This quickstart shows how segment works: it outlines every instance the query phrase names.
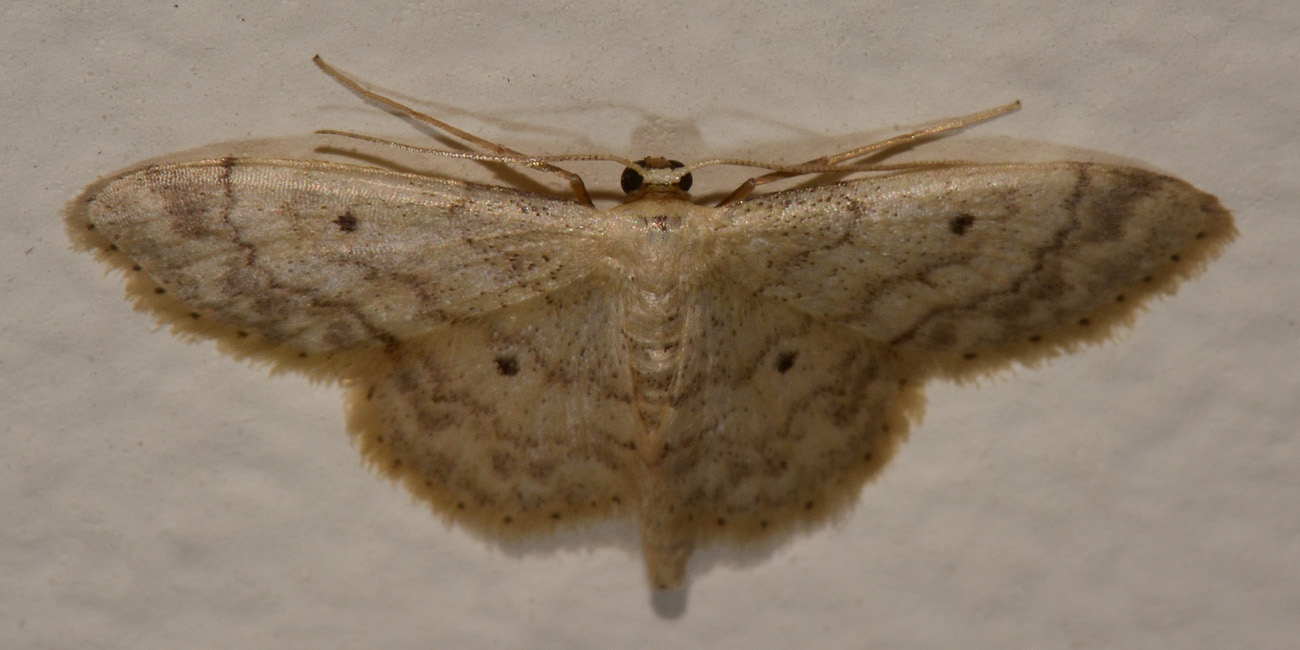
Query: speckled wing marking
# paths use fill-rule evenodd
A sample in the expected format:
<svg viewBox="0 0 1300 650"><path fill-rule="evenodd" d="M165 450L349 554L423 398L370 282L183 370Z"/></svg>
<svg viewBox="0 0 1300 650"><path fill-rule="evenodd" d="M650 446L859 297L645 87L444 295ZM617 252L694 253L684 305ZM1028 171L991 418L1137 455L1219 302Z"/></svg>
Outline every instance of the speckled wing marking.
<svg viewBox="0 0 1300 650"><path fill-rule="evenodd" d="M1230 215L1215 199L1180 180L1144 170L1087 163L972 165L912 172L768 194L722 208L731 226L722 234L720 256L738 282L758 294L775 298L815 317L842 324L901 350L966 353L986 346L1038 341L1048 332L1086 317L1107 302L1166 288L1158 269L1180 274L1217 249L1233 231ZM1184 265L1170 263L1181 252Z"/></svg>
<svg viewBox="0 0 1300 650"><path fill-rule="evenodd" d="M146 167L103 181L89 191L81 228L96 230L166 292L193 312L193 317L238 328L242 334L261 337L268 346L283 346L311 354L396 341L423 334L438 324L485 313L555 290L583 276L590 268L571 262L582 249L582 240L599 229L598 211L572 202L534 194L356 166L307 161L219 159Z"/></svg>
<svg viewBox="0 0 1300 650"><path fill-rule="evenodd" d="M356 376L350 399L352 428L361 434L363 451L375 464L401 478L413 491L434 503L441 511L481 531L512 537L599 515L634 512L639 492L640 465L636 449L645 434L632 406L633 394L626 355L616 324L621 318L617 300L612 300L608 285L598 277L491 313L449 324L422 338L388 347L382 359Z"/></svg>

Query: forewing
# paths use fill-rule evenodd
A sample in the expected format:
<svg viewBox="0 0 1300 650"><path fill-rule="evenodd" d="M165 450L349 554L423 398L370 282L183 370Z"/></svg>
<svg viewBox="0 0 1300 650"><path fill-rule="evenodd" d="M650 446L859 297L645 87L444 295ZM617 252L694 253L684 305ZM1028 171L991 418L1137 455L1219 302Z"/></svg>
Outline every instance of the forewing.
<svg viewBox="0 0 1300 650"><path fill-rule="evenodd" d="M1082 319L1110 303L1123 302L1129 288L1128 314L1137 297L1171 285L1234 235L1231 218L1216 199L1179 180L1140 169L1083 163L963 165L767 194L723 208L726 225L719 233L720 261L736 280L760 295L775 298L817 318L848 325L877 341L928 351L960 351L1037 339L1039 333Z"/></svg>
<svg viewBox="0 0 1300 650"><path fill-rule="evenodd" d="M439 323L475 316L554 290L583 276L590 269L574 256L585 248L580 240L596 225L595 210L572 202L529 193L356 166L307 161L221 159L145 167L95 184L70 211L70 223L85 245L109 249L128 270L143 272L156 286L151 291L177 300L194 317L237 328L240 336L258 336L272 347L286 345L307 354L395 341L419 335Z"/></svg>

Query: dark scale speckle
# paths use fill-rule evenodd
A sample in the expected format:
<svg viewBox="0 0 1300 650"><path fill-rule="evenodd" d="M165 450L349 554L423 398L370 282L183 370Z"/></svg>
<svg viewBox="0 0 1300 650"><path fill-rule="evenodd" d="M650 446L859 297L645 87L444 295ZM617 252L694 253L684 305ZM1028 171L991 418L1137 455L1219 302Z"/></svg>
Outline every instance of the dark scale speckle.
<svg viewBox="0 0 1300 650"><path fill-rule="evenodd" d="M519 373L519 365L517 357L510 355L500 355L495 358L495 363L500 374L504 376L513 376Z"/></svg>
<svg viewBox="0 0 1300 650"><path fill-rule="evenodd" d="M340 232L353 232L357 231L358 221L354 214L348 209L333 222L338 225Z"/></svg>
<svg viewBox="0 0 1300 650"><path fill-rule="evenodd" d="M966 214L962 214L952 218L949 222L949 228L951 232L959 236L963 235L971 228L974 223L975 219L972 215Z"/></svg>
<svg viewBox="0 0 1300 650"><path fill-rule="evenodd" d="M779 354L775 363L775 368L778 372L783 374L792 368L798 355L798 351L787 351Z"/></svg>

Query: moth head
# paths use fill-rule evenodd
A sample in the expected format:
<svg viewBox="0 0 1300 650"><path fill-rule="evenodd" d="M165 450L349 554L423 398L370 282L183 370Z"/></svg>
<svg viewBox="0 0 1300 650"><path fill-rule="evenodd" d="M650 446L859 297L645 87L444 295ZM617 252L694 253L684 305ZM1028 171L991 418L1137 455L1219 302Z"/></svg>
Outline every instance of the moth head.
<svg viewBox="0 0 1300 650"><path fill-rule="evenodd" d="M659 157L647 157L635 162L633 166L625 167L621 177L621 186L624 192L629 195L645 192L688 192L692 184L692 177L682 162Z"/></svg>

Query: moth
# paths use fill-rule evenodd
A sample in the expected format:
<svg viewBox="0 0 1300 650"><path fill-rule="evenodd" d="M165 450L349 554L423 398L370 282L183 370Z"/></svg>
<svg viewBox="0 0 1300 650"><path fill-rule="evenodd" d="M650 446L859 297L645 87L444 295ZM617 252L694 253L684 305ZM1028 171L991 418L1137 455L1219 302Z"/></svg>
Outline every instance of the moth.
<svg viewBox="0 0 1300 650"><path fill-rule="evenodd" d="M125 274L136 305L183 333L216 339L226 351L346 385L348 421L366 458L456 523L489 536L513 538L611 516L637 519L649 578L656 589L681 587L693 548L710 542L763 540L817 523L847 508L894 454L920 410L920 388L930 376L962 377L1057 354L1106 337L1144 302L1199 271L1235 234L1232 218L1215 198L1174 177L1132 167L1084 162L981 164L958 161L859 164L1016 109L1008 105L793 166L721 159L687 165L661 157L530 156L474 136L362 87L316 57L321 68L365 99L463 139L479 153L431 151L332 130L326 133L557 174L569 181L573 196L553 196L360 165L310 160L220 158L138 167L93 183L67 210L71 238ZM691 201L691 171L716 163L765 166L771 173L750 179L717 206ZM570 159L619 161L626 199L610 209L595 208L580 177L556 165ZM760 194L752 190L781 177L861 171L857 179Z"/></svg>

